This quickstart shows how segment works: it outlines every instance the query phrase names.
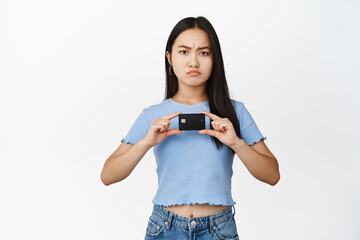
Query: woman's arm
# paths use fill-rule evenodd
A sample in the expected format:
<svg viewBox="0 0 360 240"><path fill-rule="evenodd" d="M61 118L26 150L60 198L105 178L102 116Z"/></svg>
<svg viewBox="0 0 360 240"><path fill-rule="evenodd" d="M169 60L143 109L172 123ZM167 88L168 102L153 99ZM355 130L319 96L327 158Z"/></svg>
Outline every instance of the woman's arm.
<svg viewBox="0 0 360 240"><path fill-rule="evenodd" d="M118 149L107 159L104 165L101 175L101 180L105 185L109 185L116 182L121 181L130 175L130 174L138 163L143 157L150 148L158 144L163 141L167 137L176 134L180 134L183 132L178 129L168 129L171 123L170 119L174 118L182 112L176 112L159 118L153 119L149 129L144 128L147 132L145 137L136 142L132 147L130 143L126 144L122 142ZM132 129L136 129L138 125L134 124ZM141 123L141 117L139 121L136 121L136 123ZM140 124L140 128L144 126Z"/></svg>
<svg viewBox="0 0 360 240"><path fill-rule="evenodd" d="M269 150L265 144L263 140L260 141L251 146L250 146L242 139L238 138L235 142L235 144L230 147L235 151L237 155L244 164L251 174L256 178L261 181L269 184L273 186L278 182L280 178L279 167L277 160L273 154Z"/></svg>
<svg viewBox="0 0 360 240"><path fill-rule="evenodd" d="M146 153L152 146L147 144L141 139L133 146L129 143L122 142L118 149L107 159L104 165L103 169L101 173L101 180L105 185L109 185L123 180L130 175L130 174L136 166Z"/></svg>

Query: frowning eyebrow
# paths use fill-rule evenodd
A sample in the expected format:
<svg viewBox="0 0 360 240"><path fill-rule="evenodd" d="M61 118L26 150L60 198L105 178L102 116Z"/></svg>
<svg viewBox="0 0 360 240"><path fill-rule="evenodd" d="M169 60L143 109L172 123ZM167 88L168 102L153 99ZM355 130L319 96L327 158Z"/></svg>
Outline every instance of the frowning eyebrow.
<svg viewBox="0 0 360 240"><path fill-rule="evenodd" d="M211 48L207 46L203 46L205 47L201 47L197 48L198 50L207 49L211 50ZM193 48L184 45L180 45L179 47L178 45L178 48L182 48L180 47L188 49L192 49Z"/></svg>

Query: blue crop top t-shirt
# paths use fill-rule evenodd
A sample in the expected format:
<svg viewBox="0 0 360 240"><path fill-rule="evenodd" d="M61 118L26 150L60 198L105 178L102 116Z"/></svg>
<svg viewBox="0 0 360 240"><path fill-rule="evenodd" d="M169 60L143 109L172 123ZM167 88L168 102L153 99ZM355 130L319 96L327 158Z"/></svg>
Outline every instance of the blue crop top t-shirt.
<svg viewBox="0 0 360 240"><path fill-rule="evenodd" d="M198 130L185 131L181 134L177 134L166 137L162 142L154 146L153 151L157 162L158 188L156 194L152 199L153 204L165 206L178 205L202 204L207 203L211 205L234 205L237 203L232 199L231 189L232 167L234 155L231 148L225 144L218 150L212 141L211 136L198 133ZM207 100L201 103L193 105L187 105L176 102L169 98L158 104L144 108L133 124L125 137L121 140L133 145L145 137L153 120L175 112L190 113L200 113L200 111L206 111L210 112ZM252 145L262 139L268 139L262 135L252 117L242 102L231 99L239 121L242 138L248 145ZM169 129L178 128L178 116L170 119L171 123ZM210 119L205 115L205 128L210 129Z"/></svg>

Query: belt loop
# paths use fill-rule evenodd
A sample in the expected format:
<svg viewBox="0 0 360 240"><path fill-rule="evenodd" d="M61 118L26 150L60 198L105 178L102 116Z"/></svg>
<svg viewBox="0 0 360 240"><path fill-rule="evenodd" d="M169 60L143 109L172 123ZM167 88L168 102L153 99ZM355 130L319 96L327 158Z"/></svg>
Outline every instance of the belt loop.
<svg viewBox="0 0 360 240"><path fill-rule="evenodd" d="M234 210L233 217L235 216L235 211L236 213L235 209L235 205L233 205Z"/></svg>
<svg viewBox="0 0 360 240"><path fill-rule="evenodd" d="M170 211L167 223L167 230L171 230L170 229L172 225L173 213L171 212Z"/></svg>
<svg viewBox="0 0 360 240"><path fill-rule="evenodd" d="M213 234L214 232L214 228L215 228L213 219L214 217L213 216L209 216L210 234Z"/></svg>

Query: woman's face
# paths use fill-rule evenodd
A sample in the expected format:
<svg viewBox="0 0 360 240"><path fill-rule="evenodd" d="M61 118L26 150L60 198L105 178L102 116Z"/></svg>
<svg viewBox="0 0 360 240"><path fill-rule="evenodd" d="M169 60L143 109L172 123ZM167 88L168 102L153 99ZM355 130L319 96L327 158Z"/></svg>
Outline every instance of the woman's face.
<svg viewBox="0 0 360 240"><path fill-rule="evenodd" d="M207 33L200 29L194 28L183 31L176 39L172 48L172 52L171 56L167 51L166 55L170 64L172 66L173 70L179 81L179 85L184 84L191 86L198 86L203 84L207 81L210 76L212 71L213 63L212 53L210 47L210 41ZM197 70L200 74L196 75L188 74L188 72L193 70Z"/></svg>

